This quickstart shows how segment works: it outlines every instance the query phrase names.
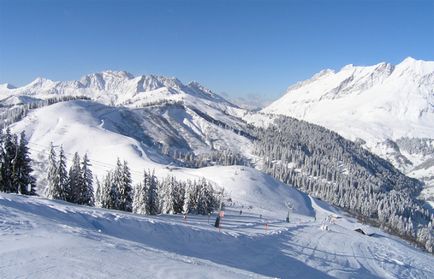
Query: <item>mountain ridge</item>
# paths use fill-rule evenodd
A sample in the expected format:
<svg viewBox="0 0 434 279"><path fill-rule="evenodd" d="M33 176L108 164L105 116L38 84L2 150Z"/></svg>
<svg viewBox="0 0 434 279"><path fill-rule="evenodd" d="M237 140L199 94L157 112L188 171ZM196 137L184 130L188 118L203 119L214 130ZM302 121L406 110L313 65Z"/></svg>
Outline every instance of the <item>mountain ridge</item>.
<svg viewBox="0 0 434 279"><path fill-rule="evenodd" d="M286 115L320 125L337 132L350 140L362 142L367 149L388 160L405 173L425 181L429 187L434 187L434 164L428 164L434 158L434 154L409 153L404 150L406 146L400 146L400 142L406 142L416 139L434 139L434 62L419 60L410 57L395 65L383 62L370 66L356 66L349 64L336 71L327 69L319 72L309 79L290 86L283 96L265 108L261 112L265 113ZM424 166L423 172L419 166ZM434 196L434 191L428 195Z"/></svg>
<svg viewBox="0 0 434 279"><path fill-rule="evenodd" d="M42 77L38 77L31 82L23 86L15 88L7 84L0 84L0 98L5 99L13 95L22 95L45 98L61 95L83 95L103 102L107 104L121 104L132 100L134 102L147 99L150 102L154 102L169 99L175 101L182 99L189 95L227 105L233 107L237 106L195 81L190 82L185 84L175 77L169 77L158 75L140 75L136 76L126 71L119 71L107 70L82 76L79 80L59 81L55 81ZM152 92L145 97L142 93L147 93Z"/></svg>

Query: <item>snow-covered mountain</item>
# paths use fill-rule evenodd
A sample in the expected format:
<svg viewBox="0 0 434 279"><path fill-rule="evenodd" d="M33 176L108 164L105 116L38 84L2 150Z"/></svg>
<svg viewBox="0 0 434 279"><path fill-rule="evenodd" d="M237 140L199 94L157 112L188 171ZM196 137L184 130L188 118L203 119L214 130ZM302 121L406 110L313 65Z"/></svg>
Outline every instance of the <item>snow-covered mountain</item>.
<svg viewBox="0 0 434 279"><path fill-rule="evenodd" d="M77 81L53 81L42 78L38 78L29 84L18 88L13 88L9 86L0 86L0 106L11 109L16 105L37 103L49 99L75 96L91 98L94 105L84 104L77 101L70 106L60 104L52 108L43 107L40 112L35 113L34 118L50 120L60 117L64 123L65 127L69 125L68 121L75 119L82 123L94 123L109 126L118 133L133 137L140 142L157 145L175 147L182 150L198 153L212 149L224 149L238 148L232 144L227 144L227 131L243 131L247 124L239 118L246 111L239 108L196 82L192 82L186 85L177 79L151 75L134 77L133 75L123 71L106 71L85 76Z"/></svg>
<svg viewBox="0 0 434 279"><path fill-rule="evenodd" d="M224 187L232 202L228 202L220 230L212 226L216 216L189 215L186 221L181 215L145 216L118 211L75 205L60 201L52 201L42 198L0 193L0 255L1 261L0 278L28 277L36 278L138 278L150 276L154 278L365 278L433 278L432 256L381 230L363 224L321 201L310 197L253 169L237 166L225 167L212 167L199 170L174 170L177 176L203 176ZM283 221L288 213L287 202L291 202L290 223ZM370 236L355 231L359 228ZM330 220L324 224L325 217Z"/></svg>
<svg viewBox="0 0 434 279"><path fill-rule="evenodd" d="M209 179L218 175L221 184L229 184L236 179L236 173L219 173L220 169L213 169L216 173L210 172L203 166L246 164L268 173L274 177L334 204L351 210L368 218L398 221L381 224L417 242L431 251L429 227L431 216L414 197L421 190L420 183L403 175L390 164L351 142L326 129L307 123L299 123L290 118L275 122L281 129L261 129L273 123L273 117L240 108L197 83L184 84L175 78L148 76L135 77L125 72L108 71L85 76L79 81L55 82L40 78L28 85L19 88L1 87L0 116L2 127L9 127L13 133L26 132L40 194L46 185L47 159L50 143L55 143L57 151L62 144L69 166L74 152L81 154L87 153L91 161L93 173L100 179L113 168L117 158L128 161L134 185L143 179L143 170L154 170L159 180L173 174L180 180L204 177ZM407 207L394 210L395 203L405 203ZM406 143L409 150L415 150L412 143ZM219 175L229 180L224 182ZM323 144L317 146L318 139Z"/></svg>
<svg viewBox="0 0 434 279"><path fill-rule="evenodd" d="M224 150L237 154L249 155L252 143L247 132L247 123L240 118L245 111L196 82L191 82L186 85L177 79L151 75L135 77L127 72L106 71L85 76L77 81L53 81L42 78L38 78L29 84L18 88L7 86L0 86L0 114L7 118L12 115L12 132L26 131L32 155L40 164L35 164L35 175L39 181L45 177L47 152L51 142L63 146L69 159L73 152L88 153L92 160L100 162L94 166L94 173L101 178L118 158L129 161L133 169L132 174L136 181L140 180L144 169L156 169L161 178L168 173L164 166L173 162L174 155L183 158L190 154L200 155ZM86 100L72 100L65 103L63 98L71 98L71 96L86 97ZM49 101L57 98L62 101ZM35 110L34 104L40 104Z"/></svg>
<svg viewBox="0 0 434 279"><path fill-rule="evenodd" d="M327 69L320 72L310 79L298 83L288 88L287 93L261 111L265 113L276 114L282 114L315 123L338 132L345 137L360 143L373 152L387 159L407 174L425 180L428 186L434 187L434 62L418 60L409 57L397 65L382 63L368 67L348 65L337 71ZM426 194L434 196L434 191L430 193L428 188Z"/></svg>
<svg viewBox="0 0 434 279"><path fill-rule="evenodd" d="M46 166L43 162L46 158L51 141L58 146L63 145L69 160L74 152L87 153L95 162L102 162L94 165L94 171L100 178L108 171L117 158L128 161L134 169L132 173L136 181L140 181L143 169L158 169L157 173L164 177L169 171L164 166L174 161L170 158L162 154L166 146L171 151L199 154L208 153L214 150L230 150L236 153L248 154L252 144L248 138L235 132L230 128L218 124L225 123L241 128L244 123L231 116L214 115L220 122L214 123L208 119L208 114L196 111L190 107L174 104L132 109L108 106L97 102L84 100L74 100L76 101L61 102L34 110L25 118L11 126L13 132L25 131L28 138L33 158L40 158L41 167L36 174L44 176ZM212 111L208 109L209 113L222 113L218 110Z"/></svg>
<svg viewBox="0 0 434 279"><path fill-rule="evenodd" d="M84 76L79 80L69 81L54 81L40 77L28 84L18 88L5 84L0 85L0 98L4 99L11 96L25 96L44 99L52 97L65 96L86 96L96 101L107 104L116 105L122 105L135 107L142 106L162 101L183 101L189 103L195 102L199 99L210 105L215 105L222 109L223 106L236 107L215 93L196 82L191 82L186 85L176 78L171 78L162 76L148 75L134 76L126 71L104 71L97 73L91 74Z"/></svg>

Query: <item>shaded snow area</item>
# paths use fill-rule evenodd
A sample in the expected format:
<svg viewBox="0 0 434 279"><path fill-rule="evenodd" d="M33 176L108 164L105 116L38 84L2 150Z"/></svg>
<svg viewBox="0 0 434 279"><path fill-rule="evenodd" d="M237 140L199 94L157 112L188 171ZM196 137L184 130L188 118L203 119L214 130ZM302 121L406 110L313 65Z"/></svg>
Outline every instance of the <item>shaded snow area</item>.
<svg viewBox="0 0 434 279"><path fill-rule="evenodd" d="M198 278L259 278L264 277L299 278L434 278L433 256L377 229L361 224L334 208L321 201L314 199L255 170L242 167L211 167L200 170L177 170L179 176L202 175L224 187L227 194L225 213L219 230L213 226L216 215L206 216L189 215L185 221L182 215L169 215L147 216L74 205L64 202L47 200L43 198L0 193L0 278ZM284 222L288 212L288 203L292 206L289 223ZM372 236L364 235L355 231L358 227Z"/></svg>

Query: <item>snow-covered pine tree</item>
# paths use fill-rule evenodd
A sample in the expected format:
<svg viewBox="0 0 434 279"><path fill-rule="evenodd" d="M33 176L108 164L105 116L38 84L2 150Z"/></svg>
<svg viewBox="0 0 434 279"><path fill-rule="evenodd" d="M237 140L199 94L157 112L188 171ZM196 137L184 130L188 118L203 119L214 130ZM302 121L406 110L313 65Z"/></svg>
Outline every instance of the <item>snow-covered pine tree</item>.
<svg viewBox="0 0 434 279"><path fill-rule="evenodd" d="M179 214L183 213L184 202L185 190L186 184L187 183L178 181L178 182L175 183L175 187L173 193L174 193L173 196L174 212Z"/></svg>
<svg viewBox="0 0 434 279"><path fill-rule="evenodd" d="M111 181L111 172L109 171L104 177L103 175L101 186L101 207L104 208L110 208L111 203L111 199L110 194L112 184Z"/></svg>
<svg viewBox="0 0 434 279"><path fill-rule="evenodd" d="M119 198L117 210L132 211L132 196L131 177L129 169L125 161L123 165L118 157L117 161L116 166L113 172L113 182L119 194Z"/></svg>
<svg viewBox="0 0 434 279"><path fill-rule="evenodd" d="M203 215L207 214L206 211L206 194L204 190L205 188L201 181L197 184L198 192L196 208L196 214L199 214Z"/></svg>
<svg viewBox="0 0 434 279"><path fill-rule="evenodd" d="M57 170L58 166L55 149L54 148L53 143L51 143L50 146L50 151L48 159L47 183L47 187L45 189L45 196L50 199L61 199L62 197L62 190L60 186L59 179L58 174L57 176L58 171Z"/></svg>
<svg viewBox="0 0 434 279"><path fill-rule="evenodd" d="M17 186L19 193L29 195L36 195L36 189L35 178L30 174L33 170L31 166L31 161L28 150L26 137L24 131L22 131L19 142L18 149L16 164L16 169L15 182Z"/></svg>
<svg viewBox="0 0 434 279"><path fill-rule="evenodd" d="M147 211L148 205L148 200L147 202L148 196L148 189L146 185L146 184L145 180L143 183L139 183L135 188L134 192L133 207L133 213L140 214L149 214L148 209Z"/></svg>
<svg viewBox="0 0 434 279"><path fill-rule="evenodd" d="M14 140L12 135L8 127L6 131L2 138L3 146L3 150L1 166L2 187L4 192L16 192L16 187L13 186L13 168L12 164L17 152L16 144L14 144Z"/></svg>
<svg viewBox="0 0 434 279"><path fill-rule="evenodd" d="M119 196L118 195L117 202L117 207L116 205L115 209L120 209L122 201L121 195L122 195L120 191L121 191L122 183L122 165L120 160L118 157L117 161L116 166L112 172L111 181L112 184L114 184L110 187L118 189L116 190Z"/></svg>
<svg viewBox="0 0 434 279"><path fill-rule="evenodd" d="M56 171L57 180L59 184L61 191L60 196L61 194L60 199L67 201L69 202L70 198L69 196L71 192L69 188L68 177L68 175L66 169L66 158L64 154L63 146L61 146L60 149L59 153L59 157L57 166Z"/></svg>
<svg viewBox="0 0 434 279"><path fill-rule="evenodd" d="M143 182L138 184L135 191L134 196L133 208L133 212L140 214L150 214L150 209L149 202L148 197L149 199L149 188L151 184L151 179L150 175L151 174L146 171L144 171L143 178Z"/></svg>
<svg viewBox="0 0 434 279"><path fill-rule="evenodd" d="M140 192L143 186L143 185L140 181L138 185L133 186L133 208L132 212L135 213L140 214L144 214L142 213L138 213L139 210L141 209L137 210L140 206L141 205L141 201Z"/></svg>
<svg viewBox="0 0 434 279"><path fill-rule="evenodd" d="M81 168L82 190L82 195L81 204L92 206L94 206L95 203L93 185L93 177L92 172L90 168L90 162L88 158L87 154L85 154L82 161Z"/></svg>
<svg viewBox="0 0 434 279"><path fill-rule="evenodd" d="M149 190L148 191L147 206L147 210L150 215L156 215L160 213L160 207L159 205L160 203L158 194L159 190L158 191L159 186L157 180L155 176L154 171L152 173L149 171L144 175L149 177L148 178L146 182L149 184L147 186Z"/></svg>
<svg viewBox="0 0 434 279"><path fill-rule="evenodd" d="M192 180L187 180L186 185L185 183L184 200L182 213L185 214L191 213L193 211L195 203L193 199L194 199L192 194L193 190L193 183L190 181Z"/></svg>
<svg viewBox="0 0 434 279"><path fill-rule="evenodd" d="M95 177L95 183L96 187L95 196L95 206L100 208L104 206L102 206L103 200L103 187L98 178L99 177Z"/></svg>
<svg viewBox="0 0 434 279"><path fill-rule="evenodd" d="M138 213L142 211L142 206L141 208L142 203L141 190L143 186L143 185L141 182L134 187L133 188L133 197L132 212L138 214L145 214L143 213Z"/></svg>
<svg viewBox="0 0 434 279"><path fill-rule="evenodd" d="M195 180L189 182L191 183L191 184L189 188L190 190L190 203L189 208L190 206L190 212L197 214L198 212L198 208L199 190L199 186L197 181Z"/></svg>
<svg viewBox="0 0 434 279"><path fill-rule="evenodd" d="M217 205L217 198L215 194L214 190L210 182L205 179L202 179L201 184L202 185L201 190L201 198L203 199L202 204L204 207L204 213L206 214L210 213L214 210Z"/></svg>
<svg viewBox="0 0 434 279"><path fill-rule="evenodd" d="M128 166L126 161L124 161L122 167L122 186L120 190L121 200L121 208L119 209L130 212L132 211L133 196L133 192L131 174Z"/></svg>
<svg viewBox="0 0 434 279"><path fill-rule="evenodd" d="M12 133L12 137L13 153L10 157L11 158L10 165L11 170L10 171L10 176L11 174L10 181L11 185L10 192L19 193L20 188L18 183L20 174L19 167L20 169L20 161L18 157L18 139L17 135L13 134Z"/></svg>
<svg viewBox="0 0 434 279"><path fill-rule="evenodd" d="M168 176L170 177L165 178L160 185L160 196L161 212L164 214L172 214L175 212L174 207L174 189L176 186L176 182L173 176Z"/></svg>
<svg viewBox="0 0 434 279"><path fill-rule="evenodd" d="M207 179L202 179L197 183L198 191L197 205L196 210L198 215L199 214L205 215L211 212L212 212L215 203L214 198L212 187L210 185L206 180Z"/></svg>
<svg viewBox="0 0 434 279"><path fill-rule="evenodd" d="M81 173L80 158L77 152L75 152L72 164L69 170L68 185L67 189L65 189L67 192L66 196L66 200L73 203L82 204L82 188L83 183Z"/></svg>
<svg viewBox="0 0 434 279"><path fill-rule="evenodd" d="M119 208L120 200L120 196L119 191L117 186L114 182L114 175L112 172L108 172L104 179L103 185L105 185L101 188L103 189L102 194L102 206L103 208L112 209L117 209Z"/></svg>

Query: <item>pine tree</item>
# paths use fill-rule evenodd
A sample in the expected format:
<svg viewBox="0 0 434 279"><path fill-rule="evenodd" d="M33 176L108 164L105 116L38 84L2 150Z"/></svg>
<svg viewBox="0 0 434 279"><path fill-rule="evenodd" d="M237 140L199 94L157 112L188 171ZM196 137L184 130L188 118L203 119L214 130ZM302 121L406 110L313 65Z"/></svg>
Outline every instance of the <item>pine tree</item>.
<svg viewBox="0 0 434 279"><path fill-rule="evenodd" d="M82 190L81 192L82 194L81 204L92 206L94 206L95 203L94 198L93 181L93 177L91 169L89 167L91 166L88 157L86 153L83 158L81 168Z"/></svg>
<svg viewBox="0 0 434 279"><path fill-rule="evenodd" d="M155 215L160 213L160 205L158 193L159 192L158 188L158 184L155 176L153 172L148 171L147 175L146 183L149 184L145 187L148 187L147 210L148 211L150 215Z"/></svg>
<svg viewBox="0 0 434 279"><path fill-rule="evenodd" d="M118 183L120 204L119 205L119 210L127 211L131 212L133 205L133 190L131 186L131 174L126 161L125 160L123 166L118 158L115 174L120 177L116 177L116 183Z"/></svg>
<svg viewBox="0 0 434 279"><path fill-rule="evenodd" d="M205 198L205 206L206 214L211 213L216 207L218 203L218 199L211 184L207 181L204 179L203 178L204 187L203 191L203 195Z"/></svg>
<svg viewBox="0 0 434 279"><path fill-rule="evenodd" d="M114 176L112 172L108 172L104 179L104 181L102 189L102 206L103 208L112 209L119 209L120 200L120 196L117 185L114 182Z"/></svg>
<svg viewBox="0 0 434 279"><path fill-rule="evenodd" d="M137 185L136 190L134 194L133 211L134 212L140 214L150 214L149 197L149 188L151 184L151 176L149 172L144 171L143 179L143 183L139 183L139 185Z"/></svg>
<svg viewBox="0 0 434 279"><path fill-rule="evenodd" d="M110 195L111 189L111 172L107 172L107 174L103 177L101 187L101 207L104 208L110 208L111 204L111 199Z"/></svg>
<svg viewBox="0 0 434 279"><path fill-rule="evenodd" d="M191 191L192 193L192 184L190 180L189 179L185 185L184 198L184 200L182 212L183 214L187 214L192 212L193 207L192 196Z"/></svg>
<svg viewBox="0 0 434 279"><path fill-rule="evenodd" d="M17 188L13 186L13 161L16 156L17 149L12 135L10 132L9 128L7 128L6 132L3 136L3 150L1 166L2 186L4 192L17 192Z"/></svg>
<svg viewBox="0 0 434 279"><path fill-rule="evenodd" d="M175 212L174 207L174 191L176 186L176 182L173 176L164 179L161 185L160 189L161 211L162 213L167 214L172 214Z"/></svg>
<svg viewBox="0 0 434 279"><path fill-rule="evenodd" d="M82 204L82 198L83 182L81 173L80 158L77 152L75 152L72 164L69 170L68 185L67 189L64 190L68 191L66 195L66 200L73 203Z"/></svg>
<svg viewBox="0 0 434 279"><path fill-rule="evenodd" d="M30 174L33 170L31 166L31 160L29 154L25 132L23 131L20 136L20 140L18 148L17 165L17 174L15 183L19 186L17 186L19 193L29 195L36 195L36 187L35 178Z"/></svg>
<svg viewBox="0 0 434 279"><path fill-rule="evenodd" d="M174 212L179 214L183 213L184 201L184 197L185 193L186 183L182 182L176 182L175 185L174 194L173 196Z"/></svg>
<svg viewBox="0 0 434 279"><path fill-rule="evenodd" d="M213 191L209 183L204 179L202 179L202 180L198 182L198 193L197 210L197 214L200 214L205 215L209 213L213 210L215 203L214 194L213 196Z"/></svg>
<svg viewBox="0 0 434 279"><path fill-rule="evenodd" d="M95 206L100 208L103 207L103 198L104 200L103 193L103 187L98 178L99 177L96 177L95 182L96 187L95 196Z"/></svg>
<svg viewBox="0 0 434 279"><path fill-rule="evenodd" d="M48 164L47 181L48 185L45 189L45 196L50 199L61 199L62 197L62 190L60 186L57 168L58 168L58 166L55 149L54 148L53 143L51 143L50 147L50 151L48 159Z"/></svg>
<svg viewBox="0 0 434 279"><path fill-rule="evenodd" d="M196 180L192 181L190 181L191 185L189 188L190 190L190 201L189 199L190 205L189 205L191 213L197 214L198 212L198 208L199 192L199 188L198 184Z"/></svg>
<svg viewBox="0 0 434 279"><path fill-rule="evenodd" d="M133 203L133 212L137 214L149 214L148 209L147 211L148 205L148 189L146 184L144 180L144 183L140 183L135 187Z"/></svg>
<svg viewBox="0 0 434 279"><path fill-rule="evenodd" d="M68 175L66 169L66 157L65 157L63 148L61 145L60 149L58 163L56 170L57 181L58 181L60 189L60 199L67 201L70 201L72 197L70 197L71 191L69 188L68 177Z"/></svg>
<svg viewBox="0 0 434 279"><path fill-rule="evenodd" d="M10 159L11 159L10 164L10 174L11 174L10 179L10 183L11 183L9 192L19 193L20 189L19 181L20 179L20 165L21 163L19 159L18 148L18 139L17 135L13 134L12 136L13 154L11 154Z"/></svg>
<svg viewBox="0 0 434 279"><path fill-rule="evenodd" d="M112 189L112 184L113 184L111 180L112 180L111 176L112 176L111 172L107 172L107 174L103 177L101 187L101 207L104 208L112 208L113 203L111 198L110 193Z"/></svg>
<svg viewBox="0 0 434 279"><path fill-rule="evenodd" d="M143 199L142 199L141 195L141 191L143 187L143 185L142 183L138 183L133 189L133 197L132 212L138 214L144 214L146 213L142 213L142 207L141 207Z"/></svg>

